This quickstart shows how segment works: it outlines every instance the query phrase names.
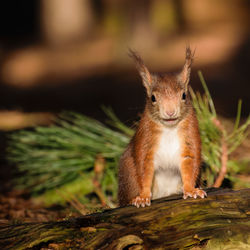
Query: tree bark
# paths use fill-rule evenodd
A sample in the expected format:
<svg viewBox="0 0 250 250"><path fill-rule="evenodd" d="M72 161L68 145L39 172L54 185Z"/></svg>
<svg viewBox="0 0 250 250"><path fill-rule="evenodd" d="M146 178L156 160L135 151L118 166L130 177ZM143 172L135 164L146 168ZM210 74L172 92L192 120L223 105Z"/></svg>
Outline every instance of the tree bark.
<svg viewBox="0 0 250 250"><path fill-rule="evenodd" d="M250 242L250 189L235 191L227 189L213 189L207 190L209 196L204 199L190 199L184 200L181 195L172 196L153 201L150 207L136 209L136 208L131 206L108 210L103 212L57 222L37 223L30 223L4 226L0 228L0 246L4 249L69 249L174 249L248 249Z"/></svg>

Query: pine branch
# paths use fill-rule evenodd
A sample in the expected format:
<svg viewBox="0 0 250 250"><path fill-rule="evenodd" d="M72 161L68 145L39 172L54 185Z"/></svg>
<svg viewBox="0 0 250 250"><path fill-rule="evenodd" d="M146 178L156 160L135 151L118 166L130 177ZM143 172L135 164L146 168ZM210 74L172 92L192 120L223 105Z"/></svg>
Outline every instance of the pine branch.
<svg viewBox="0 0 250 250"><path fill-rule="evenodd" d="M105 159L105 163L103 177L100 184L103 193L111 193L112 197L116 197L117 187L116 175L118 162L120 156L129 141L130 137L118 131L115 131L97 121L76 113L70 112L63 112L55 122L55 125L48 127L37 127L32 130L22 130L11 134L9 138L8 157L9 162L17 165L19 174L16 180L17 187L31 190L32 194L36 195L43 194L47 201L49 200L53 202L61 199L54 189L59 189L60 192L66 192L80 193L84 195L96 191L92 179L94 182L94 167L97 155L102 155ZM109 110L110 115L113 111Z"/></svg>

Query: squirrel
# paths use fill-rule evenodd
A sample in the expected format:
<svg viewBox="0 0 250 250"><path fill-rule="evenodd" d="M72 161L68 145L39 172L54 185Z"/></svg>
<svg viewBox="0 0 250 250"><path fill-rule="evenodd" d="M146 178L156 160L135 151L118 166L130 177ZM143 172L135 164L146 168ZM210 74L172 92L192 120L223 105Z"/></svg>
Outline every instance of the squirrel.
<svg viewBox="0 0 250 250"><path fill-rule="evenodd" d="M205 191L196 187L199 177L201 161L201 142L197 118L191 102L189 91L189 81L194 53L187 45L185 63L183 68L180 72L159 74L160 73L150 73L140 56L132 50L128 51L135 62L147 94L145 108L135 133L129 144L120 159L118 175L119 182L118 193L119 206L132 205L139 207L151 206L151 200L183 192L183 199L190 197L196 198L199 197L203 198L207 195Z"/></svg>

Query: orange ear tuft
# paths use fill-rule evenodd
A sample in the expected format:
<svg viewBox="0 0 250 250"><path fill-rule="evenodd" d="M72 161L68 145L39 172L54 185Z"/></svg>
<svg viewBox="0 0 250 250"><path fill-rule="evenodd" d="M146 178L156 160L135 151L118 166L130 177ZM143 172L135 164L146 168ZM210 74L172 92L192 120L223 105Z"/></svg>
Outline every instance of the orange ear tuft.
<svg viewBox="0 0 250 250"><path fill-rule="evenodd" d="M186 58L185 63L182 70L180 74L180 78L181 82L185 87L186 89L187 87L187 86L189 82L191 70L191 67L193 60L195 52L194 50L193 53L190 47L191 46L187 46L186 49Z"/></svg>
<svg viewBox="0 0 250 250"><path fill-rule="evenodd" d="M150 91L151 87L152 79L151 75L149 71L145 65L142 59L139 55L139 54L134 51L130 49L128 53L131 58L135 61L136 65L136 67L138 71L142 78L143 84L145 87L147 91L148 95L150 95Z"/></svg>

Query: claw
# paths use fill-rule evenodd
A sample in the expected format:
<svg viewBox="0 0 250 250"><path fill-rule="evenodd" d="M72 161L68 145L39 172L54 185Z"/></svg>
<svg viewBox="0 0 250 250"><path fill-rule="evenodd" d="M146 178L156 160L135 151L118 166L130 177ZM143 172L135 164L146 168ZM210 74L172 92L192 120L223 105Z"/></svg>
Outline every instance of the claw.
<svg viewBox="0 0 250 250"><path fill-rule="evenodd" d="M206 192L200 189L196 188L194 188L194 189L187 192L188 191L184 191L183 198L186 199L189 197L196 199L197 197L204 198L207 196Z"/></svg>
<svg viewBox="0 0 250 250"><path fill-rule="evenodd" d="M144 197L146 198L138 196L132 200L131 204L137 207L137 208L141 207L150 206L151 204L150 198L148 197Z"/></svg>
<svg viewBox="0 0 250 250"><path fill-rule="evenodd" d="M144 203L148 206L152 205L151 204L150 198L146 198L146 203Z"/></svg>

